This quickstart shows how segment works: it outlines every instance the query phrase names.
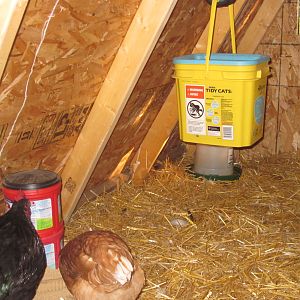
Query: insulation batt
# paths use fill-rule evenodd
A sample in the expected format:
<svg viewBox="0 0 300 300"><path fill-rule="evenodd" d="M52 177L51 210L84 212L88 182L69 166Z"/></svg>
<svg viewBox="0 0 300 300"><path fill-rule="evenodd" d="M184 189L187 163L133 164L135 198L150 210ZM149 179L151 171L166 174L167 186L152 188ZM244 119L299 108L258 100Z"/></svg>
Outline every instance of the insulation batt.
<svg viewBox="0 0 300 300"><path fill-rule="evenodd" d="M144 285L145 281L144 273L138 263L133 257L126 243L117 235L109 231L88 231L78 236L72 240L61 250L59 268L68 289L74 296L77 300L132 300L137 299Z"/></svg>
<svg viewBox="0 0 300 300"><path fill-rule="evenodd" d="M0 251L0 300L30 300L34 298L37 289L44 275L47 264L44 247L30 219L30 202L24 198L19 201L14 202L10 210L5 214L0 217L0 238L1 242Z"/></svg>

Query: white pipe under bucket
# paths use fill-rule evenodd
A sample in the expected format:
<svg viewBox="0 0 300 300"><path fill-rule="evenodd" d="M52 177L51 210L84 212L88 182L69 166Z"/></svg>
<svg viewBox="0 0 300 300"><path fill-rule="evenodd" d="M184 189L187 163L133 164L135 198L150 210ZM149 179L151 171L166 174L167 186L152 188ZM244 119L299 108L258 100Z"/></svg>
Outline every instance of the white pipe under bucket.
<svg viewBox="0 0 300 300"><path fill-rule="evenodd" d="M194 158L194 162L193 171L198 174L205 175L225 176L229 176L233 175L234 169L233 148L227 147L215 146L200 144L196 144L196 149Z"/></svg>

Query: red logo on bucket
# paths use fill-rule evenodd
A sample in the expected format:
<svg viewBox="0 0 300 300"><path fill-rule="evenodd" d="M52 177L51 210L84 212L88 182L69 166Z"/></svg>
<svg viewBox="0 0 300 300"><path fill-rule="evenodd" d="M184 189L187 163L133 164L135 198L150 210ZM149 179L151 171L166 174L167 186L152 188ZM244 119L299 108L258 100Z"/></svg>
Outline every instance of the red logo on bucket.
<svg viewBox="0 0 300 300"><path fill-rule="evenodd" d="M204 94L205 88L204 86L194 85L186 85L186 98L200 99L204 99Z"/></svg>

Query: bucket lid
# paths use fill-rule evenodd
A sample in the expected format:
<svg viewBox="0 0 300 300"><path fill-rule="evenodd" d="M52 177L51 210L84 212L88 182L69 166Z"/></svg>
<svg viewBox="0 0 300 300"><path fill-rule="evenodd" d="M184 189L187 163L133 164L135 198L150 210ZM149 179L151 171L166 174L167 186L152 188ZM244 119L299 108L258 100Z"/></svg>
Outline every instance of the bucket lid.
<svg viewBox="0 0 300 300"><path fill-rule="evenodd" d="M55 184L61 181L60 176L54 172L46 170L35 169L28 171L23 171L7 175L4 179L3 184L4 187L16 190L33 190L41 188L45 188Z"/></svg>
<svg viewBox="0 0 300 300"><path fill-rule="evenodd" d="M220 65L239 66L243 66L256 65L261 63L270 61L270 57L262 55L256 54L237 54L219 53L215 53L210 55L209 65ZM190 54L192 55L187 55L179 57L175 57L173 60L173 64L201 64L205 65L206 61L206 54Z"/></svg>

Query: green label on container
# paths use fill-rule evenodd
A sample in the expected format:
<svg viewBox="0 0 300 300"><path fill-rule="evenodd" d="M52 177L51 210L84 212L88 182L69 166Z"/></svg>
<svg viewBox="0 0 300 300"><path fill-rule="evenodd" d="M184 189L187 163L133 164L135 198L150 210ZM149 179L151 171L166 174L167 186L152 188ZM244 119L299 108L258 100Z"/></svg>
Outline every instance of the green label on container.
<svg viewBox="0 0 300 300"><path fill-rule="evenodd" d="M51 228L53 226L53 222L51 218L46 218L48 219L38 219L37 222L37 230L43 230L49 228Z"/></svg>

